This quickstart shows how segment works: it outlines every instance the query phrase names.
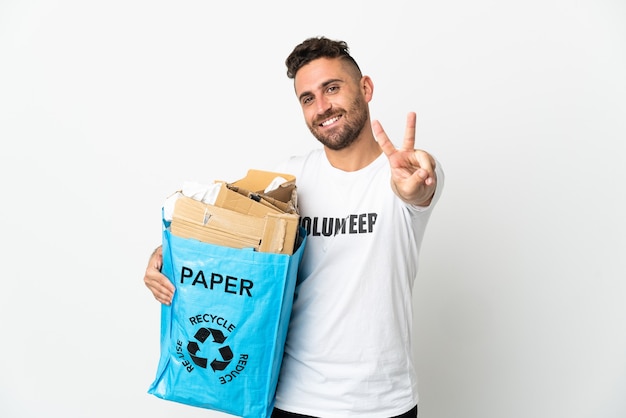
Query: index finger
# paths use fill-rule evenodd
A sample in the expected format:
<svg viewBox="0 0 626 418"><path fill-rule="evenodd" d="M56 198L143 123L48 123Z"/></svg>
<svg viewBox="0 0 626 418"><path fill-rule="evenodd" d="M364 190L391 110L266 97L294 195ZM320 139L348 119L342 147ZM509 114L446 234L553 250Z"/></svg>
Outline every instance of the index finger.
<svg viewBox="0 0 626 418"><path fill-rule="evenodd" d="M388 137L382 126L378 120L374 120L372 123L373 130L376 140L383 151L387 156L391 155L396 151L395 147Z"/></svg>

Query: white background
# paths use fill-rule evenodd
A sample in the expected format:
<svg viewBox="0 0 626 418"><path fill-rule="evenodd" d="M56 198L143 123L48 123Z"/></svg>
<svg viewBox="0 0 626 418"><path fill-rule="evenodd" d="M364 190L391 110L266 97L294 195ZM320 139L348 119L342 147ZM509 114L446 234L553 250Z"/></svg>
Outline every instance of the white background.
<svg viewBox="0 0 626 418"><path fill-rule="evenodd" d="M351 1L281 2L0 0L0 171L3 222L0 303L0 417L216 417L225 415L165 401L146 394L158 362L159 306L141 281L150 251L161 242L160 208L166 197L187 181L237 180L250 168L270 169L285 157L318 147L305 126L283 63L291 48L307 37L321 35L346 40L365 73L372 77L376 87L371 109L396 143L402 136L407 111L418 113L418 146L432 152L443 164L447 177L446 188L426 233L415 295L421 418L623 418L626 414L626 175L626 4L622 1L597 0L461 1Z"/></svg>

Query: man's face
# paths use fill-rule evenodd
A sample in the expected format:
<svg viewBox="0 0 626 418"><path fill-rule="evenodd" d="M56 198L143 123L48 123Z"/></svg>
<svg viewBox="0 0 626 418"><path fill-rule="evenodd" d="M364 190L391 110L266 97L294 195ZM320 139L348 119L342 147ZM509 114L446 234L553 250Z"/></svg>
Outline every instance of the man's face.
<svg viewBox="0 0 626 418"><path fill-rule="evenodd" d="M352 144L358 137L368 120L368 113L367 102L356 75L345 62L339 59L332 59L322 58L311 62L298 70L294 81L295 91L303 110L305 121L312 134L325 146L333 150L341 150Z"/></svg>

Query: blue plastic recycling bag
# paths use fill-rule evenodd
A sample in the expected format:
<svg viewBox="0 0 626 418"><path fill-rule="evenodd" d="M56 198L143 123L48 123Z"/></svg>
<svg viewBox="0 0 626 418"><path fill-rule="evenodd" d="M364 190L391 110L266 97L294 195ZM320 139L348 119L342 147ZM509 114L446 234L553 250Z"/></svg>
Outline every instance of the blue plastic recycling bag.
<svg viewBox="0 0 626 418"><path fill-rule="evenodd" d="M275 393L293 300L297 272L306 241L306 232L301 228L298 247L293 255L259 252L248 249L238 249L204 243L194 239L181 238L171 234L168 228L163 229L163 262L162 271L174 284L176 289L171 306L162 305L161 324L160 357L156 377L147 392L160 398L193 406L215 410L238 416L259 418L270 417L273 408Z"/></svg>

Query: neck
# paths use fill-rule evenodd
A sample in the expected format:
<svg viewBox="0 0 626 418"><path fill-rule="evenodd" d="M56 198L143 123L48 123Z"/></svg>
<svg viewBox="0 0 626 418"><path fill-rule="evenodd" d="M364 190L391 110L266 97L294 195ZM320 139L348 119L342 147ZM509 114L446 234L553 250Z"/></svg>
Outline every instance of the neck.
<svg viewBox="0 0 626 418"><path fill-rule="evenodd" d="M382 153L382 149L374 139L373 133L370 131L368 135L364 135L358 139L348 147L341 150L332 150L326 147L324 149L327 158L331 165L336 168L343 171L350 172L359 170L371 164Z"/></svg>

